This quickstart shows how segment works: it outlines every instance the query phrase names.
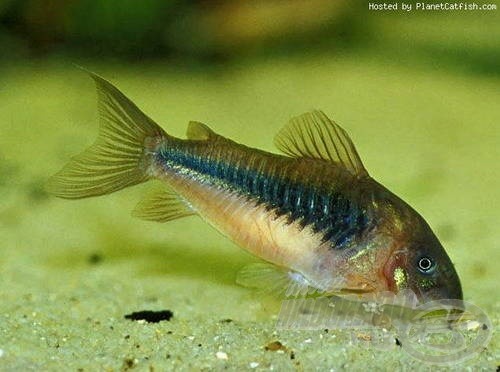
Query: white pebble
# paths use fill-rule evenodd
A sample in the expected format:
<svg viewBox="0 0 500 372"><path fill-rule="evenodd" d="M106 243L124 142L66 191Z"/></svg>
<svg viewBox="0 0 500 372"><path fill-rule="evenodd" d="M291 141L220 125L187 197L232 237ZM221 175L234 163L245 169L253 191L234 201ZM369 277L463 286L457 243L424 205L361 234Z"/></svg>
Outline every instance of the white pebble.
<svg viewBox="0 0 500 372"><path fill-rule="evenodd" d="M251 366L249 367L253 369L258 367L259 365L259 363L257 362L252 362L248 365Z"/></svg>
<svg viewBox="0 0 500 372"><path fill-rule="evenodd" d="M305 340L304 343L312 343L312 339L310 338L309 338Z"/></svg>
<svg viewBox="0 0 500 372"><path fill-rule="evenodd" d="M0 359L4 354L4 350L2 349L0 349Z"/></svg>
<svg viewBox="0 0 500 372"><path fill-rule="evenodd" d="M481 325L479 322L471 320L472 321L468 321L466 326L467 328L467 330L474 330L478 329Z"/></svg>
<svg viewBox="0 0 500 372"><path fill-rule="evenodd" d="M219 359L224 360L228 360L228 357L227 353L220 351L219 350L216 354L216 357Z"/></svg>

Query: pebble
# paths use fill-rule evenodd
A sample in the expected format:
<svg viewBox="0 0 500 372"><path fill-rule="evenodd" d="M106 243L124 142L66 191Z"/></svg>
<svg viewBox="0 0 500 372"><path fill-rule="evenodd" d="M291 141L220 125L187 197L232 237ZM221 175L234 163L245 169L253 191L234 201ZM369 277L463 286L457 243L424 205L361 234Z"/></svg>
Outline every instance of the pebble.
<svg viewBox="0 0 500 372"><path fill-rule="evenodd" d="M259 365L259 363L257 362L251 362L249 365L249 367L253 369L258 367Z"/></svg>
<svg viewBox="0 0 500 372"><path fill-rule="evenodd" d="M219 359L224 360L228 360L228 357L227 353L220 351L219 350L216 354L216 357Z"/></svg>
<svg viewBox="0 0 500 372"><path fill-rule="evenodd" d="M466 326L467 328L467 330L475 330L479 328L481 324L479 322L471 320L472 321L468 321Z"/></svg>
<svg viewBox="0 0 500 372"><path fill-rule="evenodd" d="M4 350L2 349L0 349L0 358L3 357L4 353Z"/></svg>

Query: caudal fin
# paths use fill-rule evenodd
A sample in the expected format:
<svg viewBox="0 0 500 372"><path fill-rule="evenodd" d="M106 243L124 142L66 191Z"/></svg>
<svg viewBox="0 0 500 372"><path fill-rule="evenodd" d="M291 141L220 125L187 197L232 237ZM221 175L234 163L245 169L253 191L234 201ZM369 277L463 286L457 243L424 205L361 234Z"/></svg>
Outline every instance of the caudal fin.
<svg viewBox="0 0 500 372"><path fill-rule="evenodd" d="M148 170L151 162L146 143L152 143L168 136L161 128L113 85L97 75L90 73L96 84L98 95L98 105L100 116L100 126L98 138L94 144L82 153L76 156L72 160L50 179L47 185L47 191L59 197L69 199L76 199L96 196L111 193L118 190L147 181L149 179Z"/></svg>

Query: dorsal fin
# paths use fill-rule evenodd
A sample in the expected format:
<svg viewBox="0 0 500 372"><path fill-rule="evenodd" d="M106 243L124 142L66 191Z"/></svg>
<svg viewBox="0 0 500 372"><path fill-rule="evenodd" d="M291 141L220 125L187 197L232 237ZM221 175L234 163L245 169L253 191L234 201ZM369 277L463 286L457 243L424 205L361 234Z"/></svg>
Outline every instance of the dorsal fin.
<svg viewBox="0 0 500 372"><path fill-rule="evenodd" d="M330 119L321 111L316 110L309 113L304 114L294 118L276 135L274 142L278 149L288 155L294 157L306 157L326 160L342 166L354 175L361 177L368 175L357 152L353 143L344 129Z"/></svg>
<svg viewBox="0 0 500 372"><path fill-rule="evenodd" d="M149 221L166 222L176 219L196 214L189 204L174 191L165 185L162 185L157 187L149 193L136 206L132 213L133 216Z"/></svg>
<svg viewBox="0 0 500 372"><path fill-rule="evenodd" d="M187 138L193 140L208 140L212 139L218 135L206 125L202 123L194 121L188 122L187 134Z"/></svg>

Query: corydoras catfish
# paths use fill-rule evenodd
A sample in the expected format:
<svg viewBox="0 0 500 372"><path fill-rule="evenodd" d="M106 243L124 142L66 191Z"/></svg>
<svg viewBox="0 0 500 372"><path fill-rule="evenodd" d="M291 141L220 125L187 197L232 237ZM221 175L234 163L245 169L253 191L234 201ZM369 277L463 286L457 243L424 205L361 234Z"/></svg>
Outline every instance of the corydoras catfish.
<svg viewBox="0 0 500 372"><path fill-rule="evenodd" d="M326 293L372 293L412 291L421 302L443 299L462 299L461 285L454 267L444 249L424 219L405 202L370 177L346 131L320 111L313 111L292 119L275 137L275 144L284 156L241 145L218 134L202 123L189 122L186 139L175 138L166 132L110 83L97 75L91 74L96 83L99 98L100 130L95 144L73 159L48 182L49 191L62 198L77 199L107 194L154 179L162 181L162 189L139 203L133 214L148 220L164 222L183 217L198 215L237 244L267 262L242 270L239 281L248 285L271 279L273 285L286 286L292 284Z"/></svg>

